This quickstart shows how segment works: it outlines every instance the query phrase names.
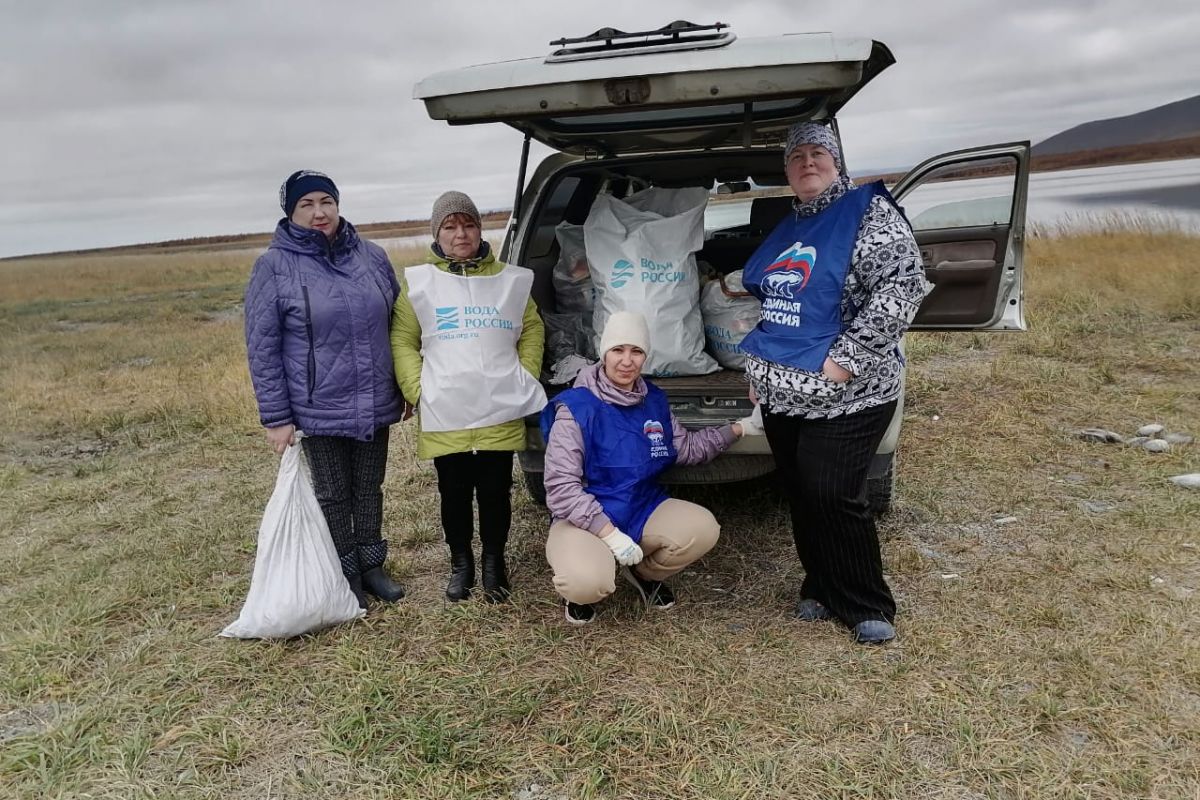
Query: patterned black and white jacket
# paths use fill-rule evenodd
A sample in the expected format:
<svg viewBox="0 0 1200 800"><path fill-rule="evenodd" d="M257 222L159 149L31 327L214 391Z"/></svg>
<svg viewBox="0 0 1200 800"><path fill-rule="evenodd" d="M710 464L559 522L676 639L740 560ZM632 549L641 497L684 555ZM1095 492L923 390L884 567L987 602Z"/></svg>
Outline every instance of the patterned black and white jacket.
<svg viewBox="0 0 1200 800"><path fill-rule="evenodd" d="M829 418L853 413L894 400L900 392L903 366L897 346L928 290L918 246L908 223L890 202L879 195L871 201L860 225L841 301L842 318L847 328L832 346L828 356L854 376L841 385L825 378L820 372L810 372L747 355L747 376L765 411L810 419ZM794 201L794 213L807 217L822 212L854 186L848 178L840 178L820 195L807 203Z"/></svg>

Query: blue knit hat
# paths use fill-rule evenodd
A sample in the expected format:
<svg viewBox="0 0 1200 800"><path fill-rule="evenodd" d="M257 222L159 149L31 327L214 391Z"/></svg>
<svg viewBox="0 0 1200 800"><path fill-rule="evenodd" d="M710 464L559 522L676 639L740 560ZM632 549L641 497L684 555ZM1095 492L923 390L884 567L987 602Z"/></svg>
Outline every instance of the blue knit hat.
<svg viewBox="0 0 1200 800"><path fill-rule="evenodd" d="M280 205L286 217L290 219L299 200L308 193L316 191L323 191L332 196L335 202L340 202L338 190L333 181L323 173L309 170L301 170L290 175L281 186L279 197Z"/></svg>
<svg viewBox="0 0 1200 800"><path fill-rule="evenodd" d="M794 124L789 130L784 151L784 160L786 165L787 158L794 149L805 144L819 145L825 148L832 156L839 171L843 171L843 163L839 144L837 138L831 129L824 124L813 122L802 122Z"/></svg>

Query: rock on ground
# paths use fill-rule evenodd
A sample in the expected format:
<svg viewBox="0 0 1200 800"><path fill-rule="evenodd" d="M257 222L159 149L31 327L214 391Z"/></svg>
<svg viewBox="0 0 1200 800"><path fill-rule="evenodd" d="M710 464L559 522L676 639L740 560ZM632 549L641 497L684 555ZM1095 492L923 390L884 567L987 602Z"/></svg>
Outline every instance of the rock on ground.
<svg viewBox="0 0 1200 800"><path fill-rule="evenodd" d="M1105 443L1119 443L1123 441L1123 437L1119 434L1112 431L1100 428L1086 428L1076 432L1076 436L1086 441Z"/></svg>

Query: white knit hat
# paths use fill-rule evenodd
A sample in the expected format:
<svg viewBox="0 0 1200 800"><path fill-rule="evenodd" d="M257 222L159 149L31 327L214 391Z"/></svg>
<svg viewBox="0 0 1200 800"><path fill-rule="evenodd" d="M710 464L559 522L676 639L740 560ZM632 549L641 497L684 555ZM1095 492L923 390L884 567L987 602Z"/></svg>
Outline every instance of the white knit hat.
<svg viewBox="0 0 1200 800"><path fill-rule="evenodd" d="M601 357L614 347L621 345L633 345L648 353L650 345L649 331L644 317L639 313L624 311L612 313L608 319L601 337L599 351Z"/></svg>

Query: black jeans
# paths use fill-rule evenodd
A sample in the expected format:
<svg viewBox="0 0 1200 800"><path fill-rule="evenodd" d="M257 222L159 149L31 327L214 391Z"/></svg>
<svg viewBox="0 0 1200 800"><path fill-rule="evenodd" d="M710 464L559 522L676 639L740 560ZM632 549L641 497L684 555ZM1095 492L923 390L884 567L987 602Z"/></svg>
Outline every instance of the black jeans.
<svg viewBox="0 0 1200 800"><path fill-rule="evenodd" d="M470 551L474 530L473 500L478 502L480 539L484 553L504 554L511 522L511 498L513 451L479 451L444 455L433 459L438 478L442 524L447 544L452 552Z"/></svg>
<svg viewBox="0 0 1200 800"><path fill-rule="evenodd" d="M800 596L821 601L838 619L851 626L866 620L894 621L895 602L884 578L876 525L868 504L866 480L871 461L894 413L896 400L886 404L844 416L813 420L768 413L763 414L765 433L776 461L778 478L789 503L796 551L806 572Z"/></svg>
<svg viewBox="0 0 1200 800"><path fill-rule="evenodd" d="M314 490L331 532L331 537L340 558L352 553L357 545L366 545L381 541L383 495L381 487L384 478L388 451L389 428L384 427L375 431L371 441L360 441L350 437L334 436L305 436L301 440L313 480Z"/></svg>

